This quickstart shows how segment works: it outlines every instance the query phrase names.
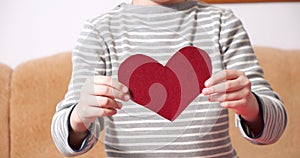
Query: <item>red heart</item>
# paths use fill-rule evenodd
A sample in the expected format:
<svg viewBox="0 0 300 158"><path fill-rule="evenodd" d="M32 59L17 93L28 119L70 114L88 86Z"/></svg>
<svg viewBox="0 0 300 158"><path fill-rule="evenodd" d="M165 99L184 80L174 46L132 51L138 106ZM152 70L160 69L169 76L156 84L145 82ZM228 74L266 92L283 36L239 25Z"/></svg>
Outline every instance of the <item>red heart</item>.
<svg viewBox="0 0 300 158"><path fill-rule="evenodd" d="M188 46L181 49L172 56L165 67L155 60L147 56L139 54L128 57L120 66L118 73L119 81L124 84L129 88L131 95L131 99L135 102L155 112L161 116L171 121L175 120L181 113L201 92L204 87L204 82L211 76L212 68L210 57L206 52L198 48L192 46Z"/></svg>

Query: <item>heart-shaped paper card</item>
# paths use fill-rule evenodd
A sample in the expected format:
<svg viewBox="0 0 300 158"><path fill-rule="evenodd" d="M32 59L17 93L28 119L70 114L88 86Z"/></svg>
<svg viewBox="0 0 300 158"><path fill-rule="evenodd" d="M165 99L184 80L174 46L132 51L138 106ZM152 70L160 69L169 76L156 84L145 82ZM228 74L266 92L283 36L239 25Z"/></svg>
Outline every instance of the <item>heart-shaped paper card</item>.
<svg viewBox="0 0 300 158"><path fill-rule="evenodd" d="M171 121L175 120L182 112L201 92L204 87L204 82L211 76L212 68L210 57L206 52L196 47L188 46L181 49L171 57L165 66L150 57L140 54L134 55L127 58L119 67L118 76L120 82L124 84L129 88L131 95L131 99L135 102L155 112L161 116Z"/></svg>

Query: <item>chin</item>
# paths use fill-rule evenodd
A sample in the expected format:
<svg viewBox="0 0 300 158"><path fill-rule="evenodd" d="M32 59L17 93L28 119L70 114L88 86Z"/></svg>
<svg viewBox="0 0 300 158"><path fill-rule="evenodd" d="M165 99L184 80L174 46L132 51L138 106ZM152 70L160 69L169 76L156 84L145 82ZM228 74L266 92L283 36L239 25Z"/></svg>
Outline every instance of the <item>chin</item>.
<svg viewBox="0 0 300 158"><path fill-rule="evenodd" d="M164 4L173 3L183 2L186 0L152 0L153 2L158 3Z"/></svg>

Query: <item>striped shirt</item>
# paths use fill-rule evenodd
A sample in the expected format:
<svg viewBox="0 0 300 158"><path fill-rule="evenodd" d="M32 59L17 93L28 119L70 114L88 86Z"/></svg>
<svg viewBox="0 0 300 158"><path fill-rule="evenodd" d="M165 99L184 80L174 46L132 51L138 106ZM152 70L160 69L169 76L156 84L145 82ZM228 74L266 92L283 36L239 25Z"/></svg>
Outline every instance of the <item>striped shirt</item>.
<svg viewBox="0 0 300 158"><path fill-rule="evenodd" d="M181 113L177 119L171 122L161 117L155 113L131 101L123 103L123 107L116 115L97 119L89 128L89 135L85 140L79 150L73 150L68 143L69 127L69 117L73 108L78 102L81 88L87 78L96 75L111 76L117 80L119 66L127 57L137 54L143 54L151 57L164 65L176 51L183 47L193 45L206 51L212 60L212 73L227 69L243 70L252 83L252 90L259 102L264 125L263 129L258 136L252 136L240 117L236 115L236 124L245 138L256 144L270 144L276 142L285 129L287 119L285 110L282 102L263 77L263 72L259 65L250 43L248 36L240 21L231 11L195 1L188 1L183 3L155 6L138 6L123 3L107 13L90 20L86 21L72 54L73 72L69 87L64 99L57 105L56 112L53 118L51 131L56 146L64 155L73 156L83 154L94 146L101 130L105 129L105 139L100 141L104 141L107 155L109 157L230 157L238 157L231 144L228 132L228 111L215 102L209 102L207 98L201 94L195 98L185 110Z"/></svg>

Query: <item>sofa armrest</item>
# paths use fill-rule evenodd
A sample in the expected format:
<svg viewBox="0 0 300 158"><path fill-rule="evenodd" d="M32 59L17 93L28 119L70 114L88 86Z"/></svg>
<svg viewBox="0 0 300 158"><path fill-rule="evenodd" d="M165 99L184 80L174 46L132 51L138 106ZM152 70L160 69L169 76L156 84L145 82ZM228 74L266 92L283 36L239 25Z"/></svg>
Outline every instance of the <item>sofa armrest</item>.
<svg viewBox="0 0 300 158"><path fill-rule="evenodd" d="M39 59L32 60L22 64L15 68L15 70L12 76L11 87L11 109L10 111L11 121L10 125L11 129L11 157L16 158L25 157L23 158L32 157L54 158L64 157L56 148L52 139L50 127L57 103L62 100L67 90L71 75L72 66L71 59L71 52L66 52ZM93 150L83 156L91 158L102 157L105 153L103 148L103 143L99 142L94 148Z"/></svg>
<svg viewBox="0 0 300 158"><path fill-rule="evenodd" d="M0 64L0 123L1 127L0 134L1 141L0 142L0 157L3 158L9 158L9 133L9 108L10 88L10 81L13 70L8 66L3 64Z"/></svg>
<svg viewBox="0 0 300 158"><path fill-rule="evenodd" d="M255 52L257 56L259 63L264 71L264 75L266 79L271 85L274 90L280 95L285 105L286 110L288 115L288 123L285 131L282 136L277 143L271 145L263 146L254 145L248 142L241 137L239 131L234 127L233 123L233 116L231 113L230 135L234 146L239 156L243 158L263 157L266 158L280 158L284 157L295 158L299 157L300 153L300 143L300 126L298 125L300 121L299 113L300 109L299 102L300 104L300 96L299 98L300 90L300 50L286 50L273 48L263 47L255 47Z"/></svg>

